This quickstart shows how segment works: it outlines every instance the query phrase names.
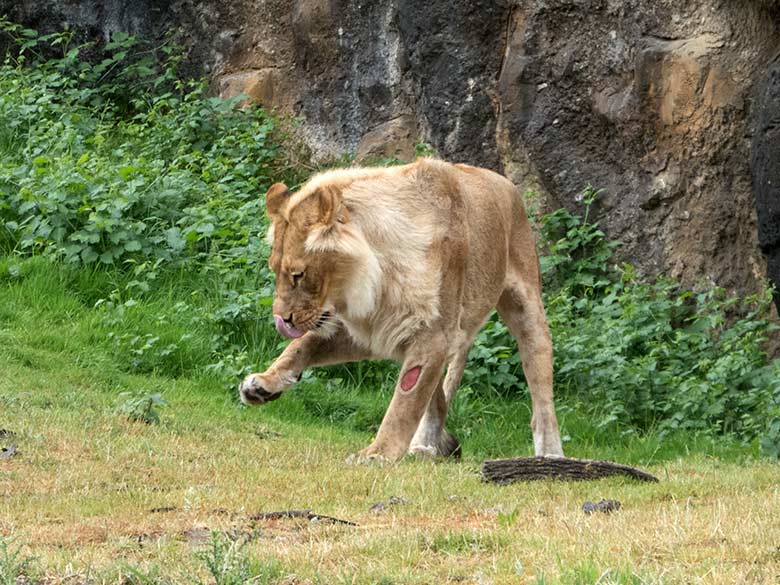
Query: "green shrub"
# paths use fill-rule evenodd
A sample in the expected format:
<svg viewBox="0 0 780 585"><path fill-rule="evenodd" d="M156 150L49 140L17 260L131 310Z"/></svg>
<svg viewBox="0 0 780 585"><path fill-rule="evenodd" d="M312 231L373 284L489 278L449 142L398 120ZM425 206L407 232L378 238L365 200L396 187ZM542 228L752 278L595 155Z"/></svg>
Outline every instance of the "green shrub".
<svg viewBox="0 0 780 585"><path fill-rule="evenodd" d="M669 279L644 282L628 264L619 269L608 265L614 244L608 242L598 227L561 209L543 218L543 234L552 256L541 258L546 281L545 302L555 348L555 390L558 397L577 400L603 427L613 427L625 433L655 430L663 434L681 430L710 434L733 434L748 442L759 436L762 453L772 457L780 456L780 365L770 360L763 348L768 335L778 328L768 319L771 294L741 300L714 286L697 294ZM477 337L463 385L508 393L526 387L515 345L505 326L494 318ZM587 210L593 201L592 190L585 191Z"/></svg>
<svg viewBox="0 0 780 585"><path fill-rule="evenodd" d="M21 37L15 57L7 57L0 69L0 211L5 240L21 251L42 251L73 263L136 266L148 261L195 263L200 270L206 257L221 274L228 268L249 266L259 272L264 228L261 194L284 170L275 122L259 108L237 109L237 101L205 97L205 84L174 82L176 61L131 60L138 52L135 39L124 36L106 45L107 58L94 64L78 58L83 47L68 49L62 57L31 61L27 56L45 47L66 45L67 34L40 37L2 21L0 27Z"/></svg>
<svg viewBox="0 0 780 585"><path fill-rule="evenodd" d="M255 334L257 320L267 318L272 292L272 277L266 262L263 193L273 180L298 181L298 174L287 167L280 145L282 135L275 121L260 108L237 108L237 101L206 97L204 83L177 81L172 46L147 47L130 37L119 35L104 47L105 58L90 61L81 57L87 46L71 47L68 33L43 36L1 20L0 28L17 41L0 68L0 251L45 255L64 263L121 275L110 280L119 286L89 293L114 317L172 280L189 280L208 293L208 311L199 306L198 316L213 332L213 349L217 363L228 363ZM119 352L134 356L127 363L140 372L187 365L174 346L179 340L161 340L153 332L141 330L117 332L113 339Z"/></svg>
<svg viewBox="0 0 780 585"><path fill-rule="evenodd" d="M568 288L574 296L596 293L610 284L612 272L608 264L618 243L606 240L605 235L596 224L587 222L591 207L599 195L599 191L587 186L582 194L582 200L587 207L584 218L573 215L563 208L541 217L542 242L549 252L540 257L540 264L546 287L554 289Z"/></svg>

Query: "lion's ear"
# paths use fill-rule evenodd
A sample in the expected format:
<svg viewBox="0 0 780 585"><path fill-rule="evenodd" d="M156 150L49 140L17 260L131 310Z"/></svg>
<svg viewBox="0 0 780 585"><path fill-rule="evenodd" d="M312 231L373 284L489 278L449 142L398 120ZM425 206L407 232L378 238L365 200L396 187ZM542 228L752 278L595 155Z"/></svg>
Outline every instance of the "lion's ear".
<svg viewBox="0 0 780 585"><path fill-rule="evenodd" d="M325 225L330 226L337 222L344 223L349 220L349 215L344 204L340 189L330 186L319 188L318 193L320 211L319 222Z"/></svg>
<svg viewBox="0 0 780 585"><path fill-rule="evenodd" d="M271 186L266 194L266 211L270 217L276 216L280 214L282 209L288 200L290 192L287 186L283 183L276 183Z"/></svg>

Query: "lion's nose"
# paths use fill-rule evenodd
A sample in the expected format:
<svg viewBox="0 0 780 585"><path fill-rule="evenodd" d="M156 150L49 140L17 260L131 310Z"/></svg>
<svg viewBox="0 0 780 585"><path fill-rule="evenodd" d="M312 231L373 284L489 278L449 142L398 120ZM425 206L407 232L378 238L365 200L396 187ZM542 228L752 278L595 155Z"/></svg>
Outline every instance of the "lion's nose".
<svg viewBox="0 0 780 585"><path fill-rule="evenodd" d="M288 326L292 327L293 325L293 314L291 313L286 317L284 317L284 321Z"/></svg>

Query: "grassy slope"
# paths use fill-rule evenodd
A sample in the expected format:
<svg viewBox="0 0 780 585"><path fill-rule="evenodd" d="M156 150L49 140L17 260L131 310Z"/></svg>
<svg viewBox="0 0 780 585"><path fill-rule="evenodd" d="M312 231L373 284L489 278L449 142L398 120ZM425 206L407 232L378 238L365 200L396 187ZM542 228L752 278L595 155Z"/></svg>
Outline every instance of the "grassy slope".
<svg viewBox="0 0 780 585"><path fill-rule="evenodd" d="M485 456L529 454L528 408L525 402L462 397L455 409L453 428L464 439L465 457L459 464L409 461L387 468L346 467L343 457L367 443L387 399L387 393L361 391L359 370L334 370L344 383L327 385L313 378L293 393L263 409L246 410L211 377L194 375L191 364L205 355L196 342L181 358L183 375L175 378L128 373L128 359L107 336L108 331L149 331L176 339L187 325L176 320L174 306L184 293L174 288L110 328L92 307L88 281L75 283L67 272L35 259L22 265L23 278L0 280L0 427L13 431L21 455L0 462L0 534L11 536L37 558L38 573L61 577L70 573L108 583L120 582L134 568L154 579L182 582L196 576L207 581L201 539L213 529L248 541L239 558L252 558L284 582L404 583L483 582L631 582L777 582L780 572L777 532L780 506L777 465L753 462L750 449L727 443L604 436L564 405L562 420L569 454L641 463L663 479L657 486L613 480L584 484L546 483L497 487L480 483L477 470ZM118 391L139 389L161 392L169 403L158 426L130 423L116 413ZM359 522L356 528L292 520L252 521L248 517L259 512L303 508ZM581 503L603 497L621 500L623 508L615 515L584 516ZM395 495L409 500L376 515L368 510L373 504ZM253 358L266 362L275 342L259 323L264 349ZM0 578L13 567L0 553ZM9 261L4 261L0 272L8 274Z"/></svg>

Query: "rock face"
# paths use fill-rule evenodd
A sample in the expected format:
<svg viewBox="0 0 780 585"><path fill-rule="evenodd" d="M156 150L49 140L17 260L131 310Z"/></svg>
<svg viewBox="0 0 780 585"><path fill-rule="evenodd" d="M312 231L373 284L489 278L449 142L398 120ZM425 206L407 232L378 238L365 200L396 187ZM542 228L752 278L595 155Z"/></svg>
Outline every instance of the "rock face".
<svg viewBox="0 0 780 585"><path fill-rule="evenodd" d="M761 183L762 169L779 158L777 138L751 140L755 125L767 120L775 129L778 109L767 115L761 102L778 100L766 83L767 68L780 49L780 3L773 0L520 0L383 0L197 0L120 2L114 0L66 1L0 0L0 12L34 25L52 28L66 21L91 35L105 38L115 29L154 36L173 28L189 49L188 68L210 76L215 91L225 95L246 94L254 101L301 118L301 133L316 158L325 159L353 151L361 157L392 156L411 158L416 141L430 142L444 158L490 167L506 174L524 189L536 190L547 209L559 206L581 211L579 195L587 183L605 190L594 211L605 232L624 243L620 255L646 272L674 275L692 285L704 279L743 293L758 291L767 268L759 248L751 173L751 147L754 177ZM780 248L780 240L760 236L766 251ZM778 210L776 190L758 198ZM780 251L775 262L772 275L780 280Z"/></svg>
<svg viewBox="0 0 780 585"><path fill-rule="evenodd" d="M753 139L752 169L758 219L758 229L759 243L767 258L767 274L773 282L780 283L780 55L769 65L757 102L756 115L757 121ZM776 304L780 310L780 294L775 294Z"/></svg>

